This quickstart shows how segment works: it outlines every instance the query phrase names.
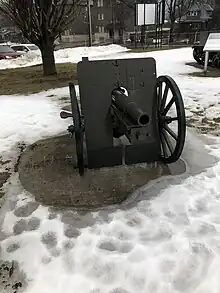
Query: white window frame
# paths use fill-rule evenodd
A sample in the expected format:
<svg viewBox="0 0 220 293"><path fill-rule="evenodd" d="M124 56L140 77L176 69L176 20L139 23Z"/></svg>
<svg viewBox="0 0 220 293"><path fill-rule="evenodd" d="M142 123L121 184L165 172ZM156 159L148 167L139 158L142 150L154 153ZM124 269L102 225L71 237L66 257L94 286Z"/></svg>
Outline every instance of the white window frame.
<svg viewBox="0 0 220 293"><path fill-rule="evenodd" d="M98 20L104 20L104 13L98 13Z"/></svg>
<svg viewBox="0 0 220 293"><path fill-rule="evenodd" d="M98 32L101 33L105 33L105 27L103 26L98 26Z"/></svg>
<svg viewBox="0 0 220 293"><path fill-rule="evenodd" d="M64 31L64 35L67 36L71 35L70 34L70 30L68 29L67 29Z"/></svg>
<svg viewBox="0 0 220 293"><path fill-rule="evenodd" d="M198 16L198 11L189 11L188 14L190 16Z"/></svg>
<svg viewBox="0 0 220 293"><path fill-rule="evenodd" d="M103 7L104 5L104 0L97 0L97 7Z"/></svg>

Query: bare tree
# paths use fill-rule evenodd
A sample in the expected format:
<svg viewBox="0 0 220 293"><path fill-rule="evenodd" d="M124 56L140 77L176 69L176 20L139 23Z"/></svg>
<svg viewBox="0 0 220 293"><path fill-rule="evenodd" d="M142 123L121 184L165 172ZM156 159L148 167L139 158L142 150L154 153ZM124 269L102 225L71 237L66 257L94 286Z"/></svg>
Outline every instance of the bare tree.
<svg viewBox="0 0 220 293"><path fill-rule="evenodd" d="M123 2L127 7L133 9L135 12L135 8L136 2L132 0L119 0L119 2Z"/></svg>
<svg viewBox="0 0 220 293"><path fill-rule="evenodd" d="M124 41L124 33L126 29L129 22L132 23L135 19L135 8L136 2L133 0L111 0L112 4L114 8L114 21L117 23L117 27L119 28L119 37L120 43L123 43Z"/></svg>
<svg viewBox="0 0 220 293"><path fill-rule="evenodd" d="M126 28L126 22L128 19L133 17L133 8L132 8L123 1L115 1L114 8L114 20L116 23L119 30L119 38L120 43L123 43L124 41L124 32Z"/></svg>
<svg viewBox="0 0 220 293"><path fill-rule="evenodd" d="M209 29L215 30L219 30L220 28L220 8L218 5L214 10L212 14L212 16L211 20L210 20L208 25Z"/></svg>
<svg viewBox="0 0 220 293"><path fill-rule="evenodd" d="M166 2L167 11L170 22L170 42L174 41L173 40L173 36L174 28L176 20L177 20L180 22L182 17L186 15L187 13L196 2L198 2L198 0L165 0Z"/></svg>
<svg viewBox="0 0 220 293"><path fill-rule="evenodd" d="M54 54L54 40L75 20L79 13L79 4L81 0L0 0L0 12L7 17L12 20L21 31L26 39L38 46L41 52L43 65L43 71L44 75L56 75L56 70Z"/></svg>

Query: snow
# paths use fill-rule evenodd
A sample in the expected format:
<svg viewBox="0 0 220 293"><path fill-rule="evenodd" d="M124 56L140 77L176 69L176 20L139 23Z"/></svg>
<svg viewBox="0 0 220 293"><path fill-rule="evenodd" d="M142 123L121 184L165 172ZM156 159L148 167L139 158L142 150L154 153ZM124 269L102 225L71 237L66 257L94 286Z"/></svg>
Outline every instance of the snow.
<svg viewBox="0 0 220 293"><path fill-rule="evenodd" d="M81 60L82 57L98 57L116 53L123 52L127 51L127 48L117 45L112 44L114 45L92 47L83 47L71 48L63 49L55 51L55 59L56 63L66 63L68 62L75 63ZM20 57L12 60L1 60L0 63L0 69L13 68L31 66L35 65L40 64L42 63L41 56L39 52L28 52Z"/></svg>
<svg viewBox="0 0 220 293"><path fill-rule="evenodd" d="M32 97L28 96L0 96L1 116L1 127L0 138L1 152L4 158L8 154L9 150L15 146L19 142L23 142L27 144L30 144L44 137L48 137L62 131L64 132L68 125L69 121L61 120L59 116L60 110L59 104L56 105L50 98L45 98L45 91L44 93L32 95ZM62 89L47 91L46 96L58 93L61 97L68 94L68 88L64 88ZM45 112L47 116L44 116Z"/></svg>
<svg viewBox="0 0 220 293"><path fill-rule="evenodd" d="M217 118L220 119L220 107L213 106L209 107L207 110L206 108L205 114L206 118L210 120L217 119Z"/></svg>
<svg viewBox="0 0 220 293"><path fill-rule="evenodd" d="M0 225L8 237L1 242L1 259L18 260L30 283L24 293L37 293L41 292L54 293L137 293L219 293L220 222L219 218L220 202L220 141L218 137L204 136L204 141L188 131L186 147L183 156L189 164L189 172L181 176L162 178L144 187L131 198L132 206L112 209L95 212L90 215L95 221L95 225L76 226L77 236L70 240L64 234L65 224L60 213L53 219L48 219L49 209L43 206L36 207L32 214L22 219L29 221L32 217L41 219L41 223L38 229L16 235L12 235L14 224L22 218L14 215L15 211L9 209L10 202L14 202L16 210L35 200L20 185L17 173L13 174L5 187L7 194L7 200L0 213ZM65 132L70 121L60 119L59 114L63 101L61 97L68 95L68 87L28 96L0 96L0 154L5 158L16 159L18 142L31 143L41 138ZM157 75L166 74L172 76L180 87L187 110L187 117L194 117L199 114L210 119L216 118L220 114L219 105L219 78L190 77L186 74L196 70L184 63L192 61L192 49L182 49L135 54L125 52L118 54L110 49L97 55L97 48L90 48L73 56L79 59L88 52L93 59L104 58L137 58L151 56L157 60ZM11 243L19 243L20 248L11 253L6 250ZM207 165L210 154L216 155L218 159ZM47 232L50 232L50 246L44 244ZM73 60L67 51L66 58L59 52L64 60ZM200 166L200 171L195 169ZM8 63L9 67L14 65Z"/></svg>

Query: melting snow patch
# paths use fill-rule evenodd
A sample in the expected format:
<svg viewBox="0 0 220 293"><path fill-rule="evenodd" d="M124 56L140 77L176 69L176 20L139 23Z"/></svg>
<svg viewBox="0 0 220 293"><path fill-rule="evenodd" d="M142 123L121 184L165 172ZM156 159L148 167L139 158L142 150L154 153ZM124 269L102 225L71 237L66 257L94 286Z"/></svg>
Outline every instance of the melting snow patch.
<svg viewBox="0 0 220 293"><path fill-rule="evenodd" d="M205 117L210 120L217 119L218 119L220 123L220 105L215 105L217 106L213 106L205 110Z"/></svg>

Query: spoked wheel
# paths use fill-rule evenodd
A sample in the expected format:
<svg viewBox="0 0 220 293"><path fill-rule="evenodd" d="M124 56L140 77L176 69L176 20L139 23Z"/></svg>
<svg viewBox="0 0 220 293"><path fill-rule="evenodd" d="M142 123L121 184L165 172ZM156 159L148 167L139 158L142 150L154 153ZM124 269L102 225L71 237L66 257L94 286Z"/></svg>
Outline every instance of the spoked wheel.
<svg viewBox="0 0 220 293"><path fill-rule="evenodd" d="M195 60L198 64L204 65L205 57L205 53L203 52L203 48L199 47L195 47L193 50L193 56Z"/></svg>
<svg viewBox="0 0 220 293"><path fill-rule="evenodd" d="M220 60L219 56L220 58L219 53L218 53L214 55L212 59L212 66L216 68L220 68Z"/></svg>
<svg viewBox="0 0 220 293"><path fill-rule="evenodd" d="M178 160L182 152L185 142L186 128L185 113L183 100L179 89L176 83L171 77L167 76L161 76L157 78L158 118L158 128L160 137L161 147L161 160L167 164L172 163Z"/></svg>
<svg viewBox="0 0 220 293"><path fill-rule="evenodd" d="M69 83L69 87L71 102L72 110L72 114L74 126L73 125L74 130L73 131L75 135L76 150L77 158L77 168L78 166L80 176L82 176L84 173L84 163L83 148L84 132L81 115L80 114L79 103L78 105L75 89L75 87L73 83Z"/></svg>
<svg viewBox="0 0 220 293"><path fill-rule="evenodd" d="M195 60L198 64L201 64L202 63L201 56L202 58L202 53L201 52L198 48L194 48L193 51L193 56Z"/></svg>
<svg viewBox="0 0 220 293"><path fill-rule="evenodd" d="M217 67L218 65L217 61L218 62L217 56L216 55L218 54L215 54L212 59L212 64L211 62L212 67Z"/></svg>
<svg viewBox="0 0 220 293"><path fill-rule="evenodd" d="M205 52L203 52L201 58L201 64L204 65L205 63Z"/></svg>

